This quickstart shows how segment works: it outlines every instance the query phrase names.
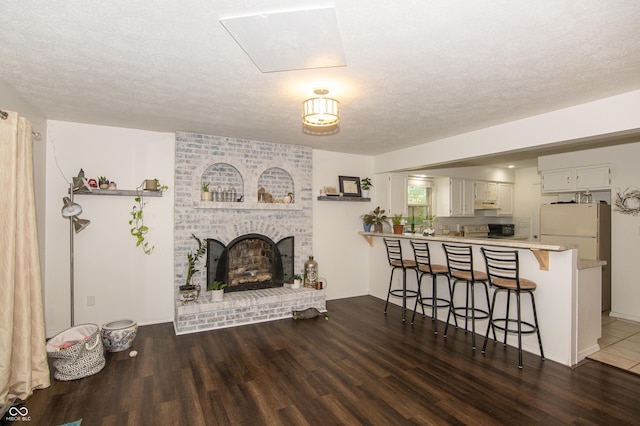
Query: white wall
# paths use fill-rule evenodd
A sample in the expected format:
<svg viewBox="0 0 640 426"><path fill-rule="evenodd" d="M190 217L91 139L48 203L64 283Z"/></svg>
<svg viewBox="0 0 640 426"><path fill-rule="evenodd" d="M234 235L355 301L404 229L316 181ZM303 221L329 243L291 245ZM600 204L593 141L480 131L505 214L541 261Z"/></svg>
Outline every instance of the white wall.
<svg viewBox="0 0 640 426"><path fill-rule="evenodd" d="M49 121L47 142L46 223L45 317L48 337L70 326L69 291L69 222L61 217L62 197L68 193L68 186L56 164L56 156L64 177L70 181L82 167L88 177L106 176L117 183L119 189L135 189L145 178L156 178L170 187L162 198L146 198L145 225L151 227L147 239L157 247L151 256L145 255L140 248L135 247L135 239L130 234L129 213L134 203L134 197L77 195L74 200L84 207L80 217L92 221L88 227L74 236L75 266L75 324L94 323L99 325L112 320L131 318L142 324L171 321L173 316L173 226L174 134L55 121ZM95 306L87 306L87 296L95 296Z"/></svg>
<svg viewBox="0 0 640 426"><path fill-rule="evenodd" d="M317 196L321 187L330 186L338 187L338 176L373 177L373 157L313 150L313 247L314 259L319 263L319 275L328 281L327 299L335 299L369 294L369 261L370 251L367 241L357 233L363 229L360 215L375 209L375 186L371 192L372 202L328 201L318 201Z"/></svg>

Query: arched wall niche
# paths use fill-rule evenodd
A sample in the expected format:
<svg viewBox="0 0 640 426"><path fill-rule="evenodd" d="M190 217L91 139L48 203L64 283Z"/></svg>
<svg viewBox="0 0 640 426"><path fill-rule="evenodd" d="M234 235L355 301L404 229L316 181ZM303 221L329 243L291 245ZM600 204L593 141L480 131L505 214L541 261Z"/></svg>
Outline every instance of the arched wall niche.
<svg viewBox="0 0 640 426"><path fill-rule="evenodd" d="M295 188L294 180L289 172L280 167L270 167L263 171L258 178L257 182L256 195L263 188L264 192L272 197L274 202L281 200L290 193L294 194Z"/></svg>
<svg viewBox="0 0 640 426"><path fill-rule="evenodd" d="M244 180L242 175L238 169L232 165L224 162L219 162L208 166L201 175L200 188L204 183L209 183L209 192L213 192L215 201L231 201L235 202L236 200L223 199L219 199L220 194L229 193L233 192L237 200L244 196L245 191Z"/></svg>

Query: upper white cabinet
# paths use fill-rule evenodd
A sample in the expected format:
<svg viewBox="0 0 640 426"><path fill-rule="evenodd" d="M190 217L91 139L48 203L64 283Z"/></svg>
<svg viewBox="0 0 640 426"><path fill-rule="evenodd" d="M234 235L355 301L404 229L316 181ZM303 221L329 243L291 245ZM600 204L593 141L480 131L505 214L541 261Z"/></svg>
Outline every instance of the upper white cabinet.
<svg viewBox="0 0 640 426"><path fill-rule="evenodd" d="M475 202L481 202L492 203L497 201L498 193L498 183L494 182L475 181Z"/></svg>
<svg viewBox="0 0 640 426"><path fill-rule="evenodd" d="M581 190L610 189L610 170L609 166L590 166L588 167L580 167L575 169L576 183L576 189Z"/></svg>
<svg viewBox="0 0 640 426"><path fill-rule="evenodd" d="M474 181L456 178L438 178L434 180L435 186L435 211L437 216L444 217L461 217L474 216L474 208L475 188Z"/></svg>
<svg viewBox="0 0 640 426"><path fill-rule="evenodd" d="M514 185L509 183L498 183L497 186L497 204L501 207L497 212L497 216L512 216L514 209Z"/></svg>
<svg viewBox="0 0 640 426"><path fill-rule="evenodd" d="M407 201L407 175L403 174L389 173L391 174L381 174L376 177L376 185L378 188L377 194L378 198L378 204L381 208L386 210L388 216L395 214L403 214L403 216L408 216Z"/></svg>
<svg viewBox="0 0 640 426"><path fill-rule="evenodd" d="M585 190L597 190L610 189L610 169L608 165L599 165L597 166L590 166L565 169L550 170L542 172L542 192L569 192Z"/></svg>

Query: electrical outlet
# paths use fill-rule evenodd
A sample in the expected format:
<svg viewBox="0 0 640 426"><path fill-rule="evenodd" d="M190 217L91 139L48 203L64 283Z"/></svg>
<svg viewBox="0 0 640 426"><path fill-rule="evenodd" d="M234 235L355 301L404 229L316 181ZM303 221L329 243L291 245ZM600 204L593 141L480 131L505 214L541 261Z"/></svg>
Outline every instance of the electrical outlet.
<svg viewBox="0 0 640 426"><path fill-rule="evenodd" d="M95 296L87 296L87 306L94 306L95 304Z"/></svg>

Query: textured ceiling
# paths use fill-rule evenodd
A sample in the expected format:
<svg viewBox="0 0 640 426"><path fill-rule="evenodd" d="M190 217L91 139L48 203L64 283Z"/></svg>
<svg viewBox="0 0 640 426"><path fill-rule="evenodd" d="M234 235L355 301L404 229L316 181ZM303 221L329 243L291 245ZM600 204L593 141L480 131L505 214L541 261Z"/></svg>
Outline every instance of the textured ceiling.
<svg viewBox="0 0 640 426"><path fill-rule="evenodd" d="M298 0L273 0L266 2L239 0L174 0L89 2L85 0L1 0L0 5L0 78L51 119L165 131L179 130L287 144L299 144L327 150L364 154L382 153L630 91L640 89L640 0L557 0L518 1L508 0L424 0L404 2L337 0L330 3ZM334 6L347 66L307 70L261 73L222 25L219 19L254 14ZM319 86L327 86L342 105L341 132L328 136L312 136L301 132L300 105Z"/></svg>

